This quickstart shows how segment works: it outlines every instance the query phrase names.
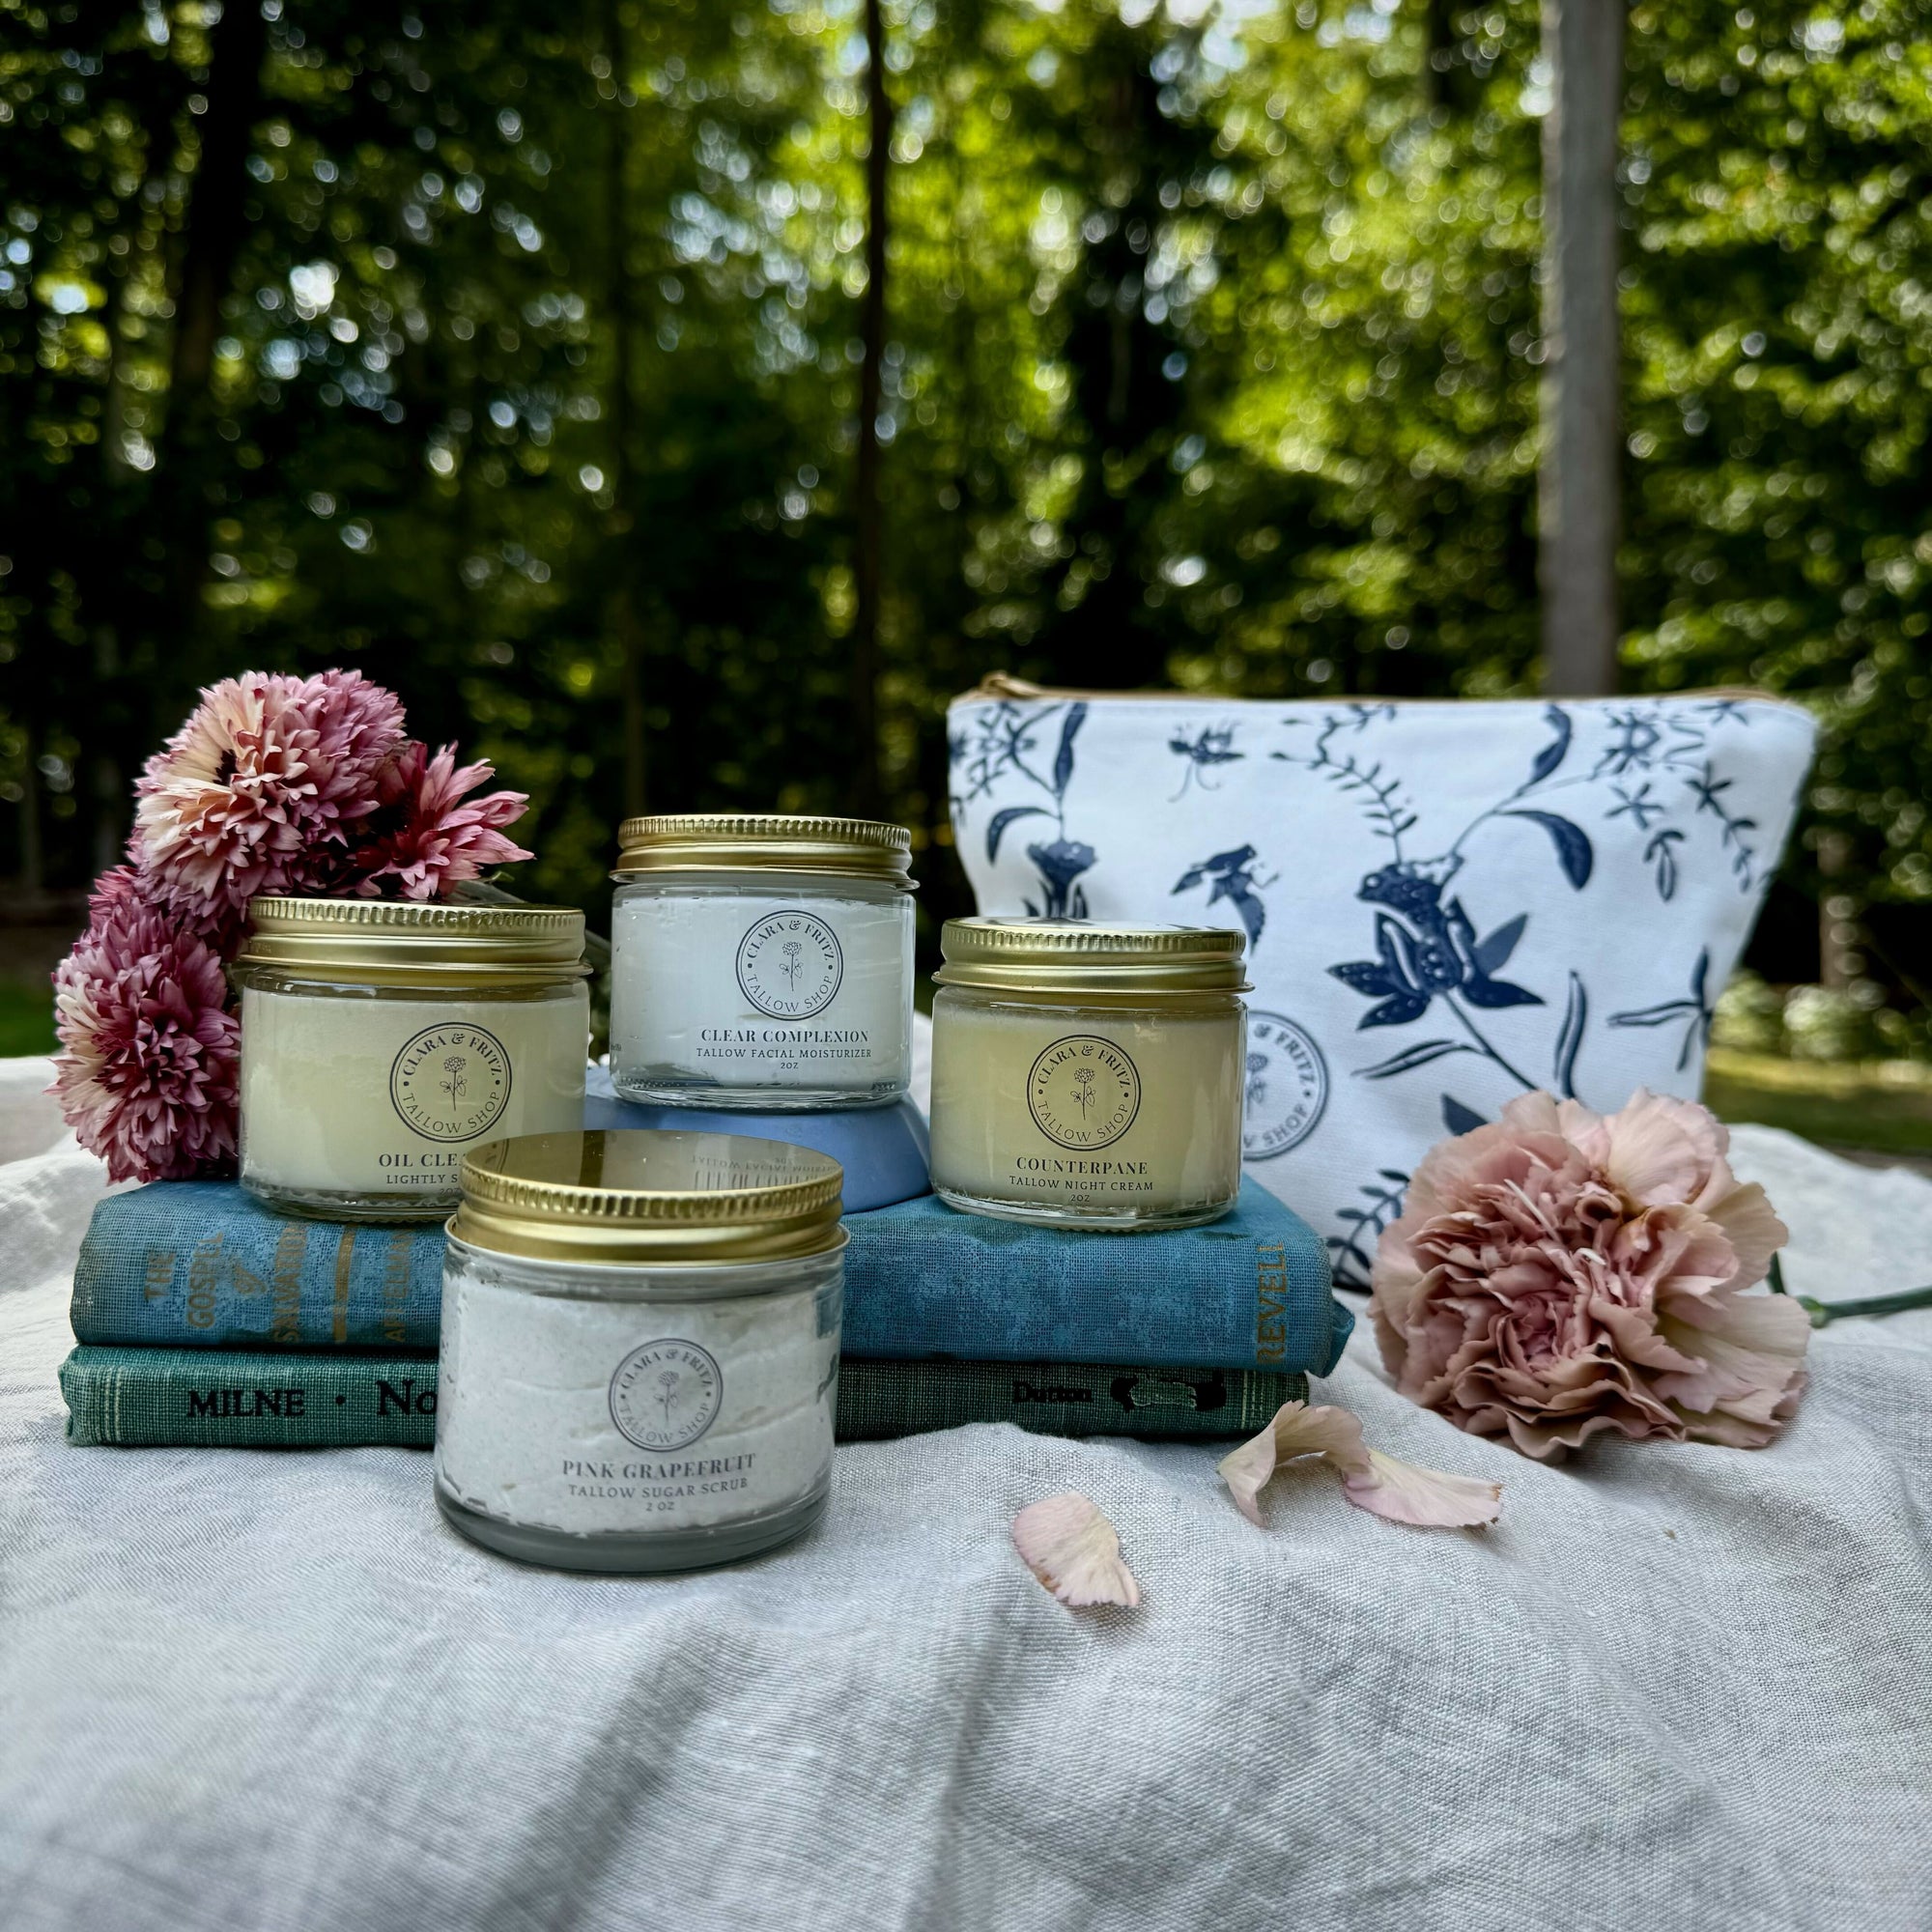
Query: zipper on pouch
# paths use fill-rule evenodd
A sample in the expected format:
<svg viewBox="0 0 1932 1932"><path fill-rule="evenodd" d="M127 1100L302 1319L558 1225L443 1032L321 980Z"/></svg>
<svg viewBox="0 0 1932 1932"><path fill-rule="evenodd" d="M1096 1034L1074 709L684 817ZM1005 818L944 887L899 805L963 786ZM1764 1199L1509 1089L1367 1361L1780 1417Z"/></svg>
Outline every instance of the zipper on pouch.
<svg viewBox="0 0 1932 1932"><path fill-rule="evenodd" d="M990 700L1129 700L1172 704L1179 702L1217 704L1255 702L1337 703L1359 702L1404 706L1431 706L1497 702L1531 702L1535 699L1375 696L1352 698L1340 693L1332 700L1313 696L1290 698L1244 698L1226 694L1163 691L1112 691L1041 686L998 670L986 674L975 688L952 701L960 702ZM1608 696L1656 701L1708 697L1746 699L1805 712L1806 707L1788 697L1747 687L1726 686L1643 694L1612 694ZM1601 696L1584 701L1605 701Z"/></svg>

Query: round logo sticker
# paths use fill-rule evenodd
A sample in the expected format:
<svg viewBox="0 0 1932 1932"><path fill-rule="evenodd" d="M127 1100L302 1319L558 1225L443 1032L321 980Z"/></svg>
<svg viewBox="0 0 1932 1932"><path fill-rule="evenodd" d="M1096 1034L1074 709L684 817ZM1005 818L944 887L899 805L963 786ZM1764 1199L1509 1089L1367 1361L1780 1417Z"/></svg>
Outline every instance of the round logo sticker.
<svg viewBox="0 0 1932 1932"><path fill-rule="evenodd" d="M1126 1053L1108 1039L1088 1036L1069 1036L1055 1041L1037 1056L1029 1073L1027 1092L1029 1108L1039 1130L1058 1146L1074 1151L1098 1150L1117 1142L1133 1123L1142 1098L1138 1070Z"/></svg>
<svg viewBox="0 0 1932 1932"><path fill-rule="evenodd" d="M1248 1021L1243 1138L1244 1160L1270 1159L1296 1147L1313 1132L1321 1119L1330 1091L1325 1060L1313 1037L1295 1022L1271 1012L1251 1009Z"/></svg>
<svg viewBox="0 0 1932 1932"><path fill-rule="evenodd" d="M445 1142L471 1141L497 1122L506 1108L512 1086L512 1067L507 1050L494 1035L479 1027L455 1022L423 1029L403 1046L392 1064L389 1085L394 1111L412 1130L428 1139Z"/></svg>
<svg viewBox="0 0 1932 1932"><path fill-rule="evenodd" d="M827 924L809 912L789 909L772 913L757 921L745 934L737 949L736 971L741 991L758 1012L778 1020L804 1020L824 1012L838 993L842 977L843 959L838 937Z"/></svg>
<svg viewBox="0 0 1932 1932"><path fill-rule="evenodd" d="M699 1440L717 1418L722 1403L722 1373L716 1359L699 1345L671 1337L652 1342L625 1355L611 1379L609 1402L612 1422L625 1437L639 1448L662 1454L680 1450Z"/></svg>

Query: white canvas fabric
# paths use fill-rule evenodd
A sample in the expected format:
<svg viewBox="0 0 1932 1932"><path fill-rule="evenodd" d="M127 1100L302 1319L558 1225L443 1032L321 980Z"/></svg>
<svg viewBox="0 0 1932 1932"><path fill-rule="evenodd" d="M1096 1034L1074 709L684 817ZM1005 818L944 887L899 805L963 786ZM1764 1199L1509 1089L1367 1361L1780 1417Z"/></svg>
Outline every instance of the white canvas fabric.
<svg viewBox="0 0 1932 1932"><path fill-rule="evenodd" d="M1378 1235L1396 1214L1412 1166L1441 1134L1492 1119L1514 1094L1538 1087L1611 1110L1639 1087L1695 1097L1713 1004L1734 966L1787 838L1816 732L1807 713L1780 701L1719 695L1540 703L1241 702L1182 696L973 696L950 709L952 815L957 848L981 911L1243 927L1251 940L1246 1169L1327 1237L1339 1280L1365 1285Z"/></svg>
<svg viewBox="0 0 1932 1932"><path fill-rule="evenodd" d="M63 1442L57 1387L72 1258L103 1174L30 1101L45 1067L0 1068L0 1221L10 1233L0 1290L0 1922L11 1932L1003 1932L1011 1927L1320 1932L1917 1931L1932 1920L1931 1314L1839 1324L1816 1338L1813 1385L1788 1436L1766 1452L1599 1442L1574 1465L1548 1469L1455 1432L1390 1391L1362 1334L1321 1394L1356 1409L1373 1443L1414 1461L1503 1481L1503 1520L1487 1533L1405 1530L1352 1510L1321 1469L1277 1483L1264 1533L1235 1513L1205 1447L1046 1440L996 1426L838 1450L831 1513L810 1538L753 1565L681 1579L596 1579L517 1568L467 1544L439 1520L424 1453L76 1449ZM1856 1169L1776 1132L1741 1130L1736 1154L1793 1224L1793 1280L1840 1297L1898 1288L1932 1261L1932 1179ZM1140 1612L1068 1613L1035 1584L1007 1541L1021 1506L1075 1488L1109 1511L1145 1593Z"/></svg>

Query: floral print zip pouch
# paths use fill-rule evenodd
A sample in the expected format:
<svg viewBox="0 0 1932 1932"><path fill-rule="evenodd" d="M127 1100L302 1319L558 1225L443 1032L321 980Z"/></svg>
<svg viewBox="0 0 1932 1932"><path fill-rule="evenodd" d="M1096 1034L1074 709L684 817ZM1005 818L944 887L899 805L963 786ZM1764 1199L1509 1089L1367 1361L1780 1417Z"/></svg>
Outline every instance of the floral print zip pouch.
<svg viewBox="0 0 1932 1932"><path fill-rule="evenodd" d="M951 810L957 848L982 913L1226 924L1249 935L1250 980L1244 1154L1246 1169L1326 1237L1339 1283L1364 1287L1378 1234L1399 1212L1408 1175L1431 1144L1492 1118L1516 1094L1538 1088L1613 1112L1638 1088L1695 1098L1714 1003L1743 950L1792 825L1817 730L1808 713L1784 701L1737 693L1546 701L1267 701L1056 693L996 678L949 708Z"/></svg>

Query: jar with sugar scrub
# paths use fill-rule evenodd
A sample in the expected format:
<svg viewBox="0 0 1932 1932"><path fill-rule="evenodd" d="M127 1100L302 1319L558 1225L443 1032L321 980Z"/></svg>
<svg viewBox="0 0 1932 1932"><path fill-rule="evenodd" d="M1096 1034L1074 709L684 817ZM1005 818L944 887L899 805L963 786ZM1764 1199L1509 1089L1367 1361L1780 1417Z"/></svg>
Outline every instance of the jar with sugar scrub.
<svg viewBox="0 0 1932 1932"><path fill-rule="evenodd" d="M606 1130L520 1137L472 1151L463 1166L463 1201L449 1226L441 1322L434 1480L439 1506L459 1531L501 1554L553 1567L599 1572L672 1572L749 1557L802 1533L823 1511L831 1480L845 1241L839 1163L809 1149L735 1134Z"/></svg>
<svg viewBox="0 0 1932 1932"><path fill-rule="evenodd" d="M955 1208L1008 1218L1118 1232L1183 1227L1213 1220L1233 1208L1239 1189L1245 1035L1243 935L1223 929L972 917L946 923L933 1013L931 1166L934 1190Z"/></svg>
<svg viewBox="0 0 1932 1932"><path fill-rule="evenodd" d="M810 816L687 814L635 818L622 825L613 911L610 1061L614 1088L624 1098L663 1104L772 1111L878 1106L898 1100L910 1087L914 925L907 828L870 821Z"/></svg>
<svg viewBox="0 0 1932 1932"><path fill-rule="evenodd" d="M384 1221L445 1219L458 1201L463 1155L475 1144L521 1133L581 1127L588 1036L582 913L565 907L286 897L251 901L251 931L231 970L241 991L240 1170L242 1187L277 1210L332 1219Z"/></svg>

